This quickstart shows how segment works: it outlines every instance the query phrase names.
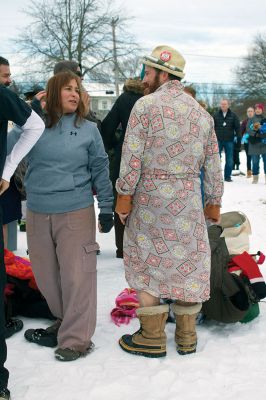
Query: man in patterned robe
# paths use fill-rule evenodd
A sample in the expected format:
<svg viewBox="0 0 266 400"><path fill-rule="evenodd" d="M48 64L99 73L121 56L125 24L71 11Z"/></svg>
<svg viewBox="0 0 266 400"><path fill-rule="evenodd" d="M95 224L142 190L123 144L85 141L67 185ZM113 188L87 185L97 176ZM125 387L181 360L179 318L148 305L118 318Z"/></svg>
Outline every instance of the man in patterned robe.
<svg viewBox="0 0 266 400"><path fill-rule="evenodd" d="M131 288L137 289L140 305L138 312L141 328L132 335L124 335L118 343L127 352L148 357L161 357L166 355L166 336L164 331L169 309L167 304L160 305L160 298L173 300L173 309L176 319L176 327L175 340L179 354L189 354L195 352L197 340L195 326L196 317L201 308L201 303L208 300L210 291L210 249L208 239L206 221L216 224L219 220L223 183L218 146L212 117L191 96L184 92L184 88L180 81L184 76L185 61L179 52L169 46L157 46L150 55L144 58L145 70L144 80L149 94L137 101L131 112L123 147L119 178L116 184L118 195L116 210L122 222L126 224L124 239L124 261L126 278ZM204 207L203 209L200 185L200 173L202 169L204 177Z"/></svg>

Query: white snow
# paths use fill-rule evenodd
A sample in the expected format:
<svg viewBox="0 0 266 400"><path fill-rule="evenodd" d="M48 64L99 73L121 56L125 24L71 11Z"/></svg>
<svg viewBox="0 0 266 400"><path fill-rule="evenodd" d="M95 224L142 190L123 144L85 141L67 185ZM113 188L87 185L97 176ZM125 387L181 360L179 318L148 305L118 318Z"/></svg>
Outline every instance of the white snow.
<svg viewBox="0 0 266 400"><path fill-rule="evenodd" d="M6 365L10 371L10 388L13 400L107 400L131 400L135 399L156 400L236 400L260 400L264 398L266 389L266 302L260 302L260 316L248 324L224 324L211 322L198 326L198 347L196 355L180 356L176 353L174 341L174 324L168 324L166 328L167 336L167 356L162 359L149 359L128 354L122 351L116 342L123 333L132 333L140 327L136 318L127 326L117 327L110 319L110 312L114 305L115 298L126 286L122 261L115 258L114 231L108 234L98 234L98 239L101 249L101 254L98 258L98 316L97 327L93 340L96 346L95 351L86 357L70 363L62 363L55 360L52 349L42 347L26 342L22 334L26 328L47 327L50 321L23 319L25 329L8 340L8 360ZM235 176L232 183L225 183L225 189L222 212L237 210L244 212L250 220L253 232L251 238L251 252L262 251L266 254L266 187L262 171L259 183L254 185L244 176ZM25 256L26 242L26 233L19 233L19 248L17 253ZM245 157L242 151L241 156L242 161L241 168L244 173ZM266 278L266 263L260 268Z"/></svg>

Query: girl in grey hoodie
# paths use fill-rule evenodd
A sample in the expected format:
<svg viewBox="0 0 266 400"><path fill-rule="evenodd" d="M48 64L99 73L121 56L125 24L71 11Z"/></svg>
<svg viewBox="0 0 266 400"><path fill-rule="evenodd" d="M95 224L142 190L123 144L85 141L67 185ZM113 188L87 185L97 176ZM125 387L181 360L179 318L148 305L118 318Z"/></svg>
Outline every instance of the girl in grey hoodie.
<svg viewBox="0 0 266 400"><path fill-rule="evenodd" d="M98 225L100 232L109 232L113 225L113 214L112 209L113 199L112 186L109 179L109 165L100 134L95 123L85 120L85 110L80 94L81 89L79 77L70 72L62 72L52 77L48 82L46 102L46 128L41 138L28 155L28 167L25 179L27 198L27 235L30 259L38 287L46 299L51 311L56 318L55 323L46 329L30 329L25 332L25 337L28 341L49 347L58 347L55 352L56 359L63 361L72 361L91 351L93 347L91 340L96 324L96 252L98 248L95 237L96 227L92 188L96 189L98 204L100 211Z"/></svg>

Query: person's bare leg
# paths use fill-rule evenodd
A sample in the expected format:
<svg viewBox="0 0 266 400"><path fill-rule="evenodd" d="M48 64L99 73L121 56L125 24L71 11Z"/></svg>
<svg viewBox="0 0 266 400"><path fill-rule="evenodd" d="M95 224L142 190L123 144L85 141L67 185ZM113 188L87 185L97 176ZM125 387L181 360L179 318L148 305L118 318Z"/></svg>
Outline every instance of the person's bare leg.
<svg viewBox="0 0 266 400"><path fill-rule="evenodd" d="M137 293L140 305L140 307L149 307L158 306L160 303L160 299L149 294L149 293L142 291L138 291Z"/></svg>

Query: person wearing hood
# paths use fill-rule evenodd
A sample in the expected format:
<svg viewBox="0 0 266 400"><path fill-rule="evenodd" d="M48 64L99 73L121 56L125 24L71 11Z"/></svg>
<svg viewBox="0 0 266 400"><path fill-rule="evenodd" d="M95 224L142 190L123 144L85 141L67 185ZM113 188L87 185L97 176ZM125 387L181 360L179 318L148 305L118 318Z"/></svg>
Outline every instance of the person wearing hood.
<svg viewBox="0 0 266 400"><path fill-rule="evenodd" d="M263 114L264 110L264 104L260 103L257 103L254 108L255 109L255 113L252 119L250 119L248 123L247 132L249 135L249 154L252 158L252 169L253 179L252 183L257 184L259 179L260 165L260 160L262 157L264 167L265 181L266 184L266 132L261 129L262 125L266 126L266 120Z"/></svg>
<svg viewBox="0 0 266 400"><path fill-rule="evenodd" d="M249 134L247 133L247 129L249 121L249 120L253 118L255 111L253 107L248 107L246 112L247 114L247 118L241 122L240 131L242 138L241 142L244 146L247 162L246 161L247 171L247 178L251 178L252 176L252 168L251 166L252 158L249 154Z"/></svg>
<svg viewBox="0 0 266 400"><path fill-rule="evenodd" d="M126 81L124 85L123 92L117 99L112 108L102 122L101 127L101 131L104 144L107 152L113 150L114 154L114 161L111 170L111 179L113 183L115 202L116 200L116 196L115 183L119 175L122 147L130 113L136 101L144 95L144 85L139 78L125 80ZM115 238L116 244L116 258L123 258L123 242L124 226L121 222L116 212L114 215Z"/></svg>

